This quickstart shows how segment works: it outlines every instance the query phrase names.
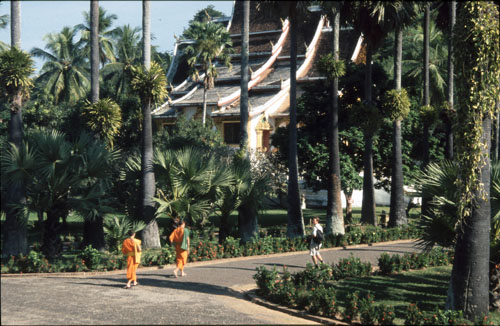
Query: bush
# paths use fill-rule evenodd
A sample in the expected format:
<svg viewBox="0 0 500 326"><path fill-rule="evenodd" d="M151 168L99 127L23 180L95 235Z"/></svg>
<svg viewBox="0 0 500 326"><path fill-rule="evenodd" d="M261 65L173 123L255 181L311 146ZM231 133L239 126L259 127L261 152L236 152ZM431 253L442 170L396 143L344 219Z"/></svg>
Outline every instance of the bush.
<svg viewBox="0 0 500 326"><path fill-rule="evenodd" d="M345 279L352 277L361 277L370 275L371 271L371 264L368 262L361 262L360 258L355 258L351 253L350 258L342 259L334 266L333 271L333 276L335 280Z"/></svg>
<svg viewBox="0 0 500 326"><path fill-rule="evenodd" d="M303 271L295 273L293 277L295 285L302 285L309 289L316 288L321 285L325 286L324 285L331 281L333 276L333 269L330 265L326 264L319 264L317 267L310 263L308 263Z"/></svg>
<svg viewBox="0 0 500 326"><path fill-rule="evenodd" d="M96 269L100 263L101 259L101 253L90 245L89 245L79 254L79 258L83 261L82 262L89 270Z"/></svg>
<svg viewBox="0 0 500 326"><path fill-rule="evenodd" d="M437 309L432 313L428 313L424 319L425 320L424 325L465 325L470 323L463 318L463 311L443 310Z"/></svg>
<svg viewBox="0 0 500 326"><path fill-rule="evenodd" d="M336 304L336 294L334 288L327 288L321 284L318 288L311 289L310 302L309 312L316 314L317 313L327 317L334 317L338 312L338 307Z"/></svg>
<svg viewBox="0 0 500 326"><path fill-rule="evenodd" d="M258 293L264 297L268 297L274 292L276 284L278 280L278 272L274 266L272 270L268 270L263 266L256 268L257 272L253 277L256 281L258 288Z"/></svg>
<svg viewBox="0 0 500 326"><path fill-rule="evenodd" d="M359 291L354 291L356 292L350 293L348 294L346 300L347 298L347 304L343 313L343 317L346 322L352 323L352 321L358 317L359 313Z"/></svg>
<svg viewBox="0 0 500 326"><path fill-rule="evenodd" d="M416 254L417 253L406 254L402 256L395 254L391 256L385 252L379 257L378 264L381 274L389 274L403 270L418 269L430 266L441 266L450 264L453 259L453 253L450 251L444 250L440 248L435 248L427 252Z"/></svg>
<svg viewBox="0 0 500 326"><path fill-rule="evenodd" d="M290 272L284 266L283 274L281 278L276 280L274 284L274 290L271 290L271 296L272 300L276 302L287 306L291 305L294 301L295 295L295 290L296 292L295 286L292 280Z"/></svg>
<svg viewBox="0 0 500 326"><path fill-rule="evenodd" d="M423 325L424 323L424 315L420 310L417 305L412 303L412 304L408 305L406 312L406 314L404 320L404 325L409 326L414 325L418 326L419 325Z"/></svg>
<svg viewBox="0 0 500 326"><path fill-rule="evenodd" d="M392 306L387 305L383 304L380 304L376 309L376 313L378 325L393 325L394 323L395 316L394 307Z"/></svg>
<svg viewBox="0 0 500 326"><path fill-rule="evenodd" d="M374 304L374 298L372 294L368 291L364 297L359 300L359 311L361 322L364 325L374 325L376 320L377 320L377 312L376 308Z"/></svg>

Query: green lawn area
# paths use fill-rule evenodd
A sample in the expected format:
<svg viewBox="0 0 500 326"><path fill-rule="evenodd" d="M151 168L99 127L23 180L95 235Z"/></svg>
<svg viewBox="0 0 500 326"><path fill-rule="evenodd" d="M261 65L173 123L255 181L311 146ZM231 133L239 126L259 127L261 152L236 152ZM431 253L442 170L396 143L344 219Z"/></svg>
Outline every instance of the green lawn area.
<svg viewBox="0 0 500 326"><path fill-rule="evenodd" d="M374 276L350 279L339 281L336 286L337 292L337 302L342 307L346 307L346 295L355 291L360 291L360 298L369 290L374 295L376 304L382 303L394 306L397 318L394 323L402 325L404 323L403 318L406 312L406 307L411 303L416 303L421 310L426 311L434 311L436 306L443 310L446 301L446 297L451 273L451 266L444 266L429 268L422 270L413 271L387 276ZM494 324L495 325L500 325L500 311L490 313Z"/></svg>

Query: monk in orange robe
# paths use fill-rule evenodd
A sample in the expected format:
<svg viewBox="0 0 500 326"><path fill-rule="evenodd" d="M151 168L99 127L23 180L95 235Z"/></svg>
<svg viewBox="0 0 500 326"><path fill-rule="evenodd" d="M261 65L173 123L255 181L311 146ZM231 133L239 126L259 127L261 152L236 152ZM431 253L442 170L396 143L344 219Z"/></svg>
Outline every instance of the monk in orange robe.
<svg viewBox="0 0 500 326"><path fill-rule="evenodd" d="M171 244L175 245L176 253L176 268L173 273L176 278L178 277L177 272L181 269L181 276L185 276L188 275L184 273L184 266L186 266L189 249L190 244L189 233L189 229L185 228L185 221L181 220L179 223L177 228L173 231L169 237Z"/></svg>
<svg viewBox="0 0 500 326"><path fill-rule="evenodd" d="M135 232L131 230L129 233L129 238L125 239L122 246L122 253L127 256L127 279L128 281L125 287L128 290L131 286L131 282L135 287L138 283L137 280L136 271L140 261L142 249L141 248L141 240L135 238Z"/></svg>

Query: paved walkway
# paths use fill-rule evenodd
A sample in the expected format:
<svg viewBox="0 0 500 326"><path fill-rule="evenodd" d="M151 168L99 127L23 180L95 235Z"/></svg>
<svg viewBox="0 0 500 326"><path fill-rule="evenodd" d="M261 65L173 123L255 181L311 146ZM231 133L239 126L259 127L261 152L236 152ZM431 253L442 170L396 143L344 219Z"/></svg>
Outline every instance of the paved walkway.
<svg viewBox="0 0 500 326"><path fill-rule="evenodd" d="M174 267L170 265L163 269L138 269L138 286L129 290L122 289L126 281L124 273L112 273L90 276L43 276L1 277L1 324L175 324L311 324L311 321L266 308L245 300L243 292L256 286L253 277L257 266L278 267L281 271L281 266L286 265L291 272L302 270L311 260L306 252L246 257L188 264L185 270L188 276L176 279L171 275ZM352 254L375 265L380 254L384 252L403 254L407 252L418 251L415 242L406 240L388 243L322 250L322 255L326 262L333 263Z"/></svg>

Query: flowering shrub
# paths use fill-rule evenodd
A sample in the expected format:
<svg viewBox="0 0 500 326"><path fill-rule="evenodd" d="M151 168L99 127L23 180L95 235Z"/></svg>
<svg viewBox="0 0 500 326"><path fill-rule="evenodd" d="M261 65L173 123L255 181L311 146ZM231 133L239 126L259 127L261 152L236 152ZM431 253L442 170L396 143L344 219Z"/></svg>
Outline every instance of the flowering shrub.
<svg viewBox="0 0 500 326"><path fill-rule="evenodd" d="M275 281L273 290L270 294L273 301L279 302L285 305L291 305L294 301L296 288L292 280L290 272L284 266L283 275Z"/></svg>
<svg viewBox="0 0 500 326"><path fill-rule="evenodd" d="M79 258L81 258L83 264L90 270L94 269L100 264L101 258L101 253L90 245L89 245L79 254Z"/></svg>
<svg viewBox="0 0 500 326"><path fill-rule="evenodd" d="M377 312L376 308L374 304L374 298L372 294L368 291L365 295L364 297L359 300L359 311L361 323L364 325L374 325L376 320L377 320Z"/></svg>
<svg viewBox="0 0 500 326"><path fill-rule="evenodd" d="M378 264L381 274L389 274L403 270L416 269L432 266L441 266L451 264L453 257L453 252L444 250L439 248L434 248L428 252L418 253L408 253L401 256L397 254L390 255L386 253L384 253L379 257Z"/></svg>
<svg viewBox="0 0 500 326"><path fill-rule="evenodd" d="M275 286L278 280L278 272L274 266L272 270L268 270L263 266L257 267L257 273L253 277L256 281L258 288L257 292L261 295L265 297L269 297L274 291Z"/></svg>
<svg viewBox="0 0 500 326"><path fill-rule="evenodd" d="M297 285L304 285L308 289L316 288L320 286L320 285L324 285L328 282L332 280L333 273L333 269L330 265L326 264L321 264L316 267L312 264L308 263L303 271L295 273L293 276L294 282Z"/></svg>
<svg viewBox="0 0 500 326"><path fill-rule="evenodd" d="M309 297L310 303L309 312L316 314L320 314L327 317L334 317L338 312L338 307L336 304L336 294L334 288L327 288L321 285L316 288L313 288Z"/></svg>
<svg viewBox="0 0 500 326"><path fill-rule="evenodd" d="M356 292L350 293L347 296L347 304L343 313L343 317L346 322L352 323L352 321L358 317L359 313L359 291L354 291Z"/></svg>
<svg viewBox="0 0 500 326"><path fill-rule="evenodd" d="M393 325L394 323L395 315L394 308L395 307L384 304L380 304L380 305L376 307L376 314L378 325Z"/></svg>
<svg viewBox="0 0 500 326"><path fill-rule="evenodd" d="M360 258L356 258L351 253L350 258L342 259L334 266L333 271L333 276L335 280L346 279L346 278L368 276L371 272L371 264L368 262L361 262Z"/></svg>
<svg viewBox="0 0 500 326"><path fill-rule="evenodd" d="M412 303L413 304L409 304L407 308L406 313L404 320L404 325L408 326L412 325L416 325L416 326L425 324L424 323L424 314L420 310L417 305Z"/></svg>

